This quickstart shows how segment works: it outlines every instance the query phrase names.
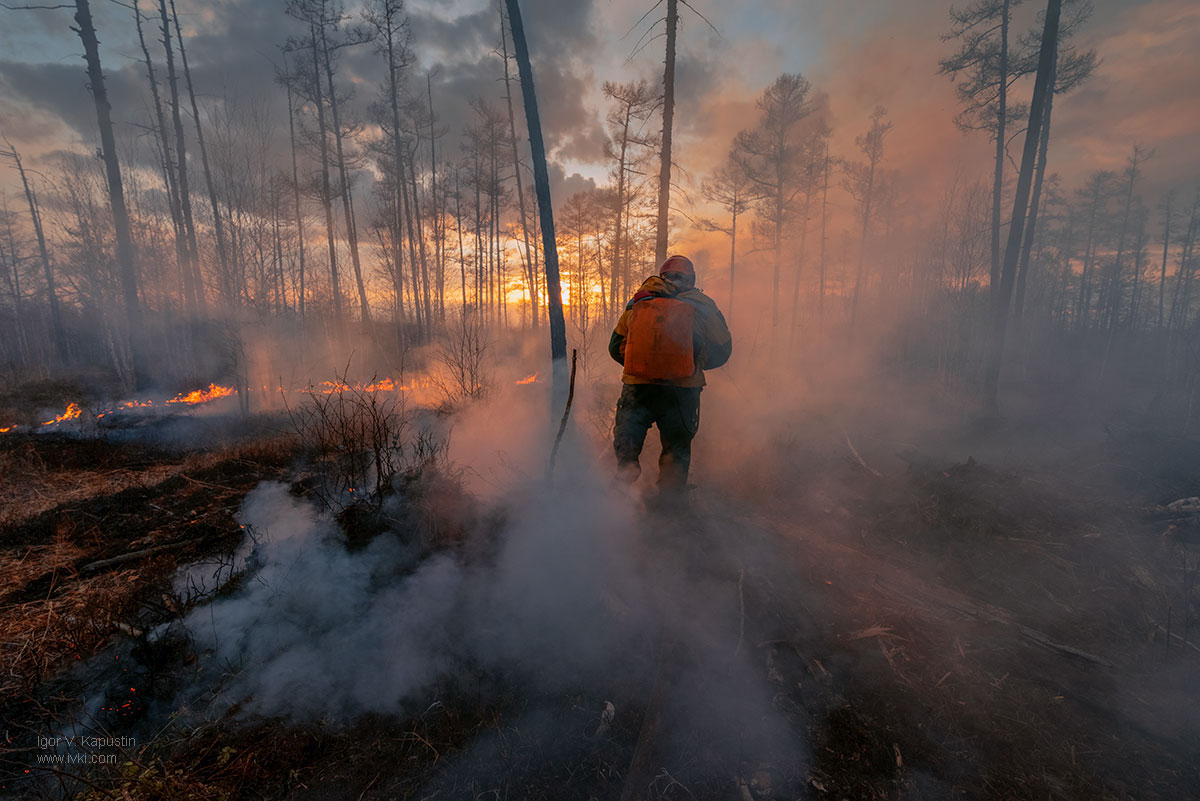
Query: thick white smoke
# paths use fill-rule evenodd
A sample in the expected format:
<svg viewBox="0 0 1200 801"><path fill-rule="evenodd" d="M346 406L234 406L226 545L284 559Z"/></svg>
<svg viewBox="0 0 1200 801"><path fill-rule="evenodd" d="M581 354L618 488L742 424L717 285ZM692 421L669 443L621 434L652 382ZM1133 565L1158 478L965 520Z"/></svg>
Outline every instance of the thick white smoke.
<svg viewBox="0 0 1200 801"><path fill-rule="evenodd" d="M439 680L456 678L467 665L515 671L544 686L606 669L619 642L638 635L648 621L644 590L634 559L632 515L604 484L575 485L571 492L550 493L538 484L509 494L504 525L490 547L418 555L403 532L387 532L359 551L348 551L336 524L305 500L292 496L284 484L263 483L245 498L240 517L257 539L246 559L251 577L239 592L195 611L186 623L209 667L236 673L227 700L247 700L247 711L296 717L351 717L364 711L401 712Z"/></svg>

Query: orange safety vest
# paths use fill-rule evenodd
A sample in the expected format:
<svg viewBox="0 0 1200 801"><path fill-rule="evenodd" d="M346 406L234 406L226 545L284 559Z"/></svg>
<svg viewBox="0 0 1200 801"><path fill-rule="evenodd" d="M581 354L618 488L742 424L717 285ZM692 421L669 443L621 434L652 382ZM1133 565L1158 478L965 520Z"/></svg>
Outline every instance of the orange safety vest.
<svg viewBox="0 0 1200 801"><path fill-rule="evenodd" d="M624 368L628 375L651 380L678 380L690 377L695 373L693 337L694 323L694 307L688 302L668 297L652 297L633 303L625 345Z"/></svg>

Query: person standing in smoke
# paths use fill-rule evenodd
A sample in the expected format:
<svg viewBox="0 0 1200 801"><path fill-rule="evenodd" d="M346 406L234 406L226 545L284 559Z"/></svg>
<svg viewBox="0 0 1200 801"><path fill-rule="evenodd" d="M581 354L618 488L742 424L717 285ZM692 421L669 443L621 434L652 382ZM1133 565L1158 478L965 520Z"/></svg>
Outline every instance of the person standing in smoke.
<svg viewBox="0 0 1200 801"><path fill-rule="evenodd" d="M648 277L627 305L611 336L609 352L613 359L623 365L622 392L617 405L614 428L614 447L618 463L618 479L631 484L640 476L640 454L650 426L657 425L662 446L659 464L658 487L663 498L682 498L687 485L692 441L699 427L701 390L705 385L704 370L723 366L731 356L732 340L725 319L713 300L695 287L696 277L693 263L682 255L671 255L664 261L658 274Z"/></svg>

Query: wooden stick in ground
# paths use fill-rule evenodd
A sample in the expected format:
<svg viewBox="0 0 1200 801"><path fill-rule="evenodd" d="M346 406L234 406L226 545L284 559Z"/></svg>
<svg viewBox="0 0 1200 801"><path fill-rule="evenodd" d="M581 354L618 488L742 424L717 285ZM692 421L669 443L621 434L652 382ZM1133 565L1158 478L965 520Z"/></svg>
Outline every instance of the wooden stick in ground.
<svg viewBox="0 0 1200 801"><path fill-rule="evenodd" d="M567 425L574 395L577 363L577 349L572 349L571 369L570 373L568 394L563 414L552 449L547 472L548 477L552 477L558 450Z"/></svg>

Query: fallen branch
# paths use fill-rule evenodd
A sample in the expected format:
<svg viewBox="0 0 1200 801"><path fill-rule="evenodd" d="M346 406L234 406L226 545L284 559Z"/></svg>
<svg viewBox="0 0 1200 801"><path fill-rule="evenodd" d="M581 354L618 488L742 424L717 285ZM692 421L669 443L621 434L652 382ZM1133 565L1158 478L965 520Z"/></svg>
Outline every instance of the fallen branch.
<svg viewBox="0 0 1200 801"><path fill-rule="evenodd" d="M1160 624L1155 621L1155 625L1158 630L1168 635L1169 639L1174 640L1178 640L1185 646L1199 653L1200 653L1200 647L1196 644L1176 633L1170 632Z"/></svg>
<svg viewBox="0 0 1200 801"><path fill-rule="evenodd" d="M100 560L87 564L80 569L83 574L132 561L161 552L184 547L187 542L175 542L123 554L118 556Z"/></svg>
<svg viewBox="0 0 1200 801"><path fill-rule="evenodd" d="M1115 667L1112 663L1098 656L1065 644L1059 643L1050 639L1042 633L1021 624L1016 624L1018 629L1023 636L1048 649L1054 651L1085 660L1109 668Z"/></svg>
<svg viewBox="0 0 1200 801"><path fill-rule="evenodd" d="M234 491L234 488L218 485L192 478L184 473L179 473L180 477L196 485L204 487L228 492L230 491Z"/></svg>

